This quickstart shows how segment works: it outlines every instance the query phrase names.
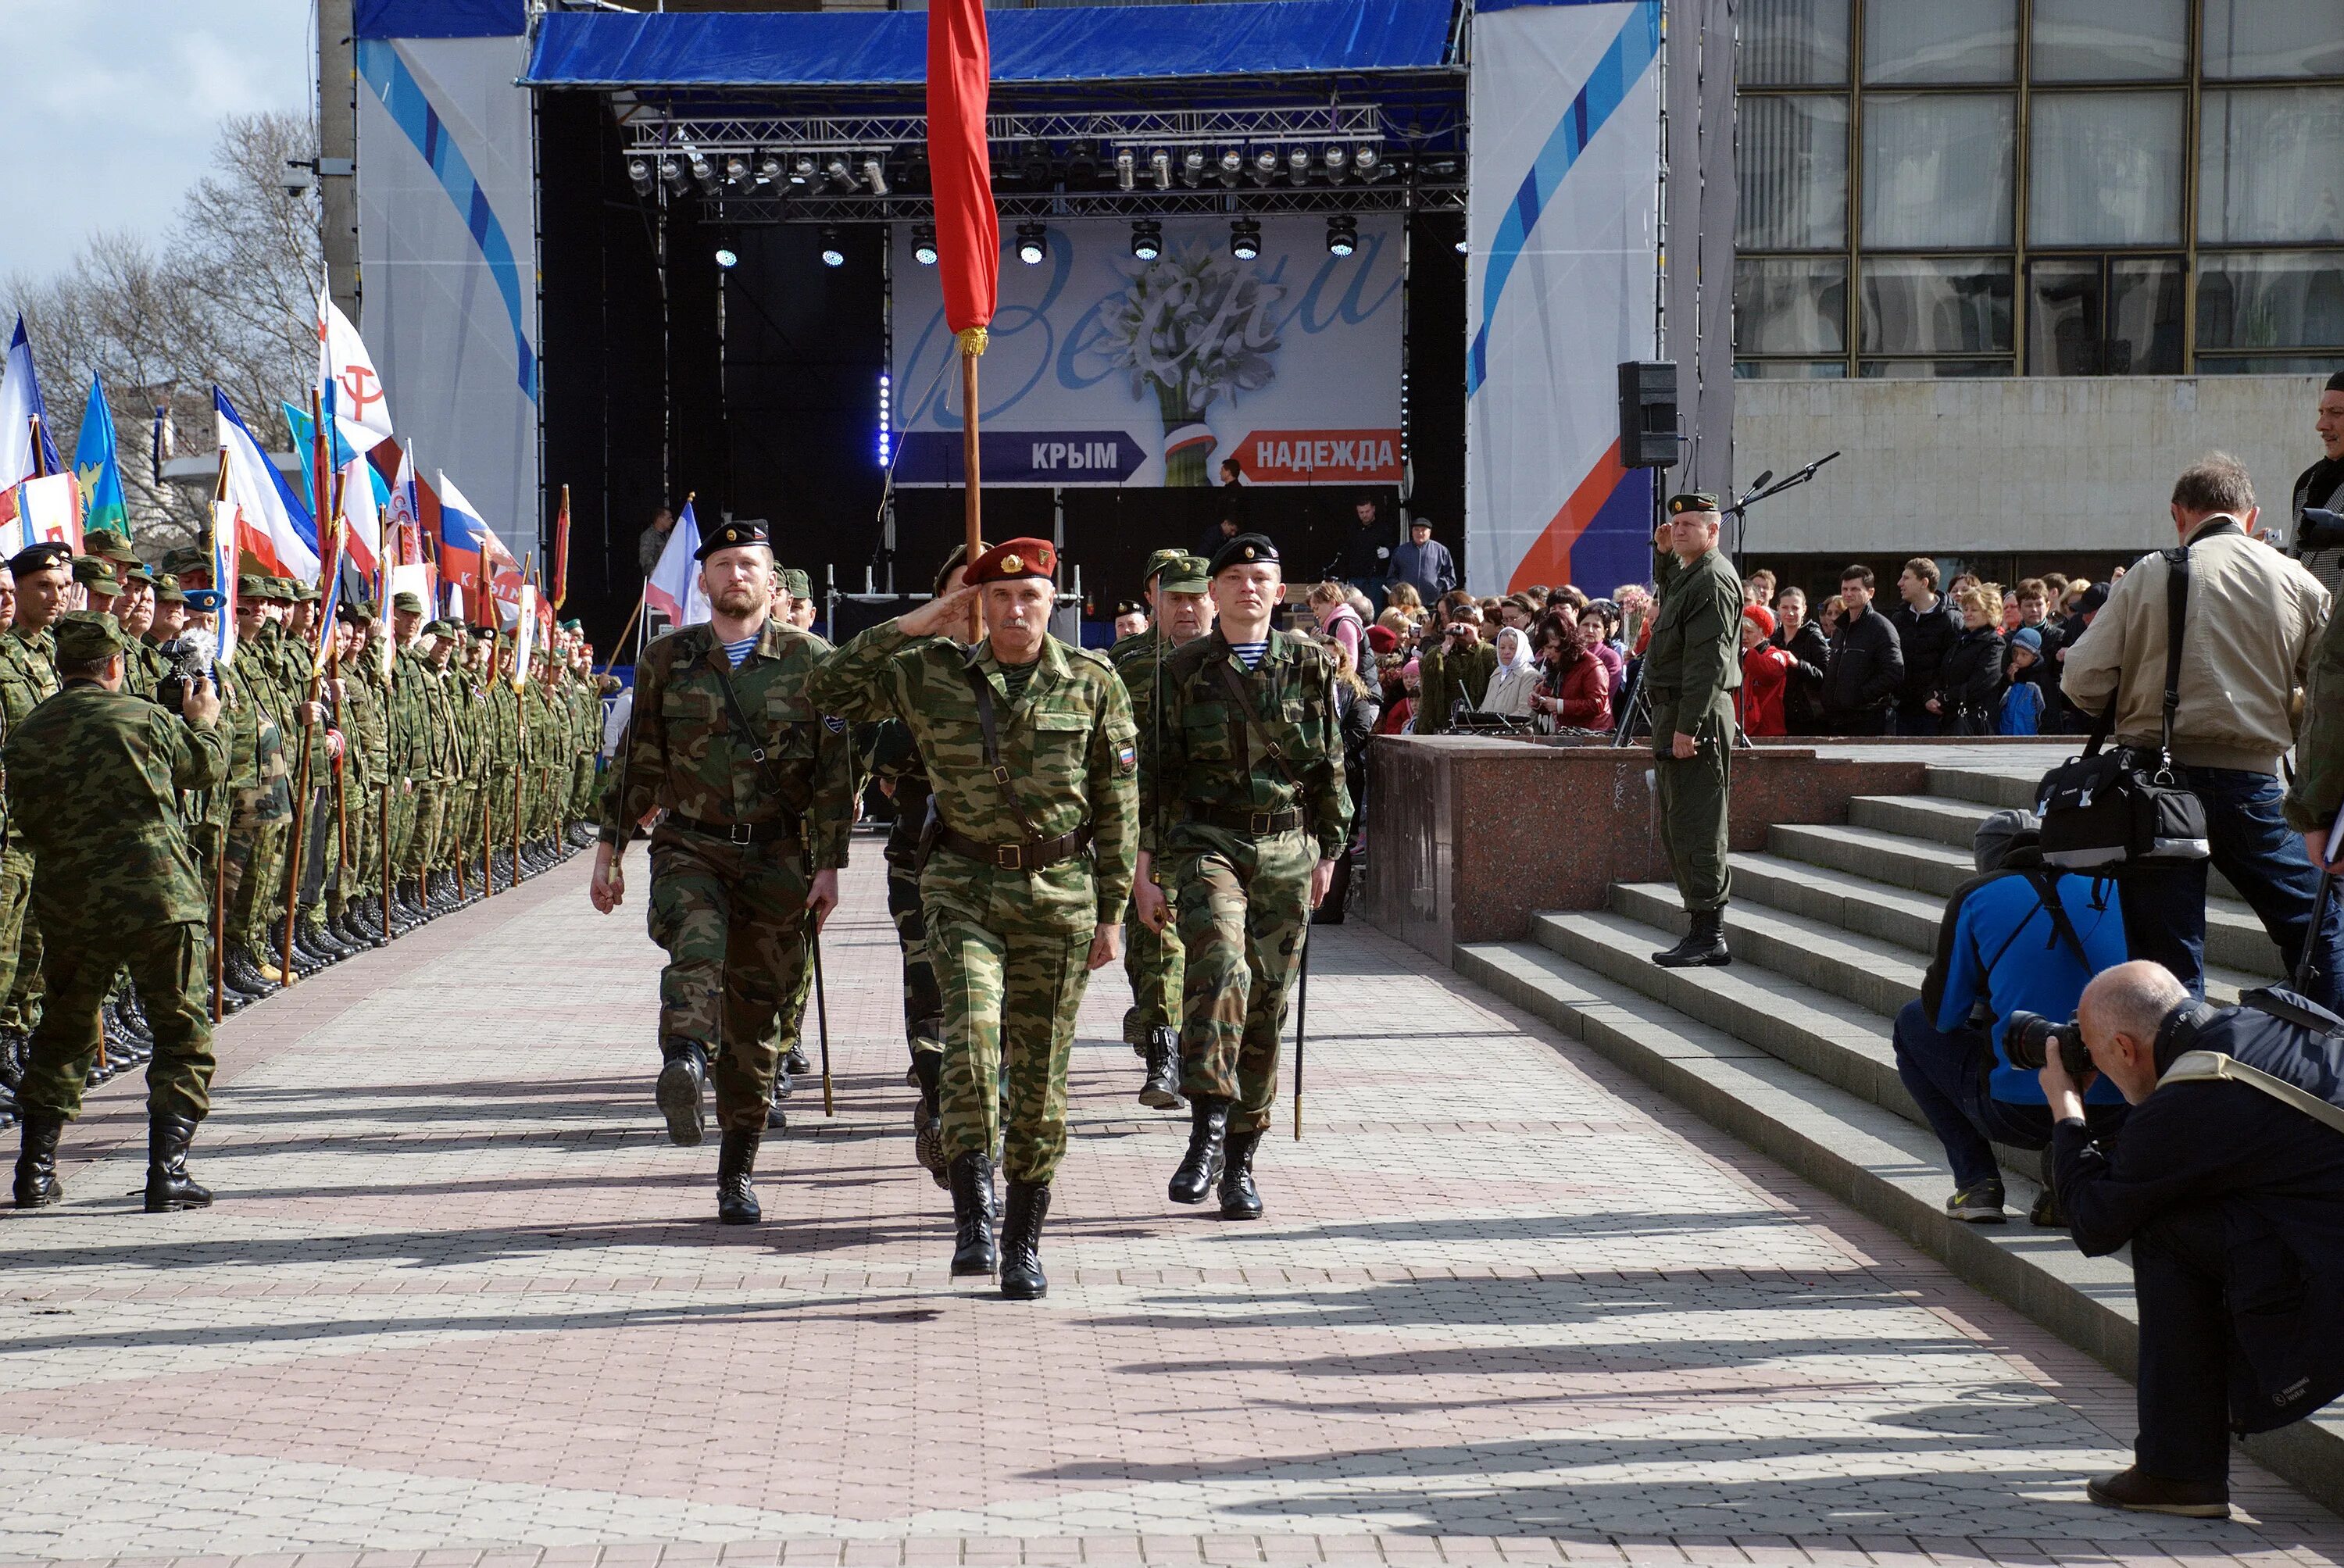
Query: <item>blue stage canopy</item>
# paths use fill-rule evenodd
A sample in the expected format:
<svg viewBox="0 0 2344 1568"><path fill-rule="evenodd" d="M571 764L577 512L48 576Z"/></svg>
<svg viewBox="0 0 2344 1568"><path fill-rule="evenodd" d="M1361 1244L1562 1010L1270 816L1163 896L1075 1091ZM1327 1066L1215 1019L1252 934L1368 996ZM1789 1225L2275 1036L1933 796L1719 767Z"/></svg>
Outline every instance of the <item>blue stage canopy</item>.
<svg viewBox="0 0 2344 1568"><path fill-rule="evenodd" d="M1106 82L1142 78L1250 77L1429 69L1445 65L1452 0L1251 0L1242 4L1011 9L988 12L994 81L998 86ZM924 81L926 16L921 12L888 13L548 13L539 25L525 84L537 87L825 88L915 86Z"/></svg>

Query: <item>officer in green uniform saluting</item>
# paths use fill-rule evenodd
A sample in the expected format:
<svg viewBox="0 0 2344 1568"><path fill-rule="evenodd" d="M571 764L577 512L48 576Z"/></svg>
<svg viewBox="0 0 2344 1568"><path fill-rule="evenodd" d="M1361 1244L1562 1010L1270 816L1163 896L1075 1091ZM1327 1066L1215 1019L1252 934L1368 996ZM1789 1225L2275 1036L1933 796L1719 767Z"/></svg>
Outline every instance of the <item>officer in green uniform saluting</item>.
<svg viewBox="0 0 2344 1568"><path fill-rule="evenodd" d="M1663 562L1662 599L1642 676L1651 702L1651 730L1655 756L1656 811L1663 845L1691 924L1687 936L1673 947L1652 955L1653 962L1670 967L1724 966L1732 961L1722 927L1730 885L1727 832L1731 751L1734 735L1733 693L1742 683L1737 644L1743 602L1740 578L1718 547L1721 518L1715 495L1693 491L1672 497L1666 505L1671 521L1661 531L1672 561Z"/></svg>

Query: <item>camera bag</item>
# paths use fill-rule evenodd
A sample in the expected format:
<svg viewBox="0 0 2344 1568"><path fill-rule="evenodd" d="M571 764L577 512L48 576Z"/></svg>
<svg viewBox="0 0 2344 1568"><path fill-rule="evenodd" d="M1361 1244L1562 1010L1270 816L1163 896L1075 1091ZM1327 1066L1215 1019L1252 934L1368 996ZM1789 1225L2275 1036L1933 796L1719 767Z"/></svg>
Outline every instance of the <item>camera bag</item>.
<svg viewBox="0 0 2344 1568"><path fill-rule="evenodd" d="M2203 801L2175 781L2172 747L2189 580L2189 548L2181 546L2160 552L2167 564L2167 640L2159 754L2154 768L2140 767L2124 750L2103 751L2116 723L2122 682L2092 730L2084 753L2046 773L2037 792L2042 860L2062 870L2118 875L2127 865L2203 860L2210 854Z"/></svg>

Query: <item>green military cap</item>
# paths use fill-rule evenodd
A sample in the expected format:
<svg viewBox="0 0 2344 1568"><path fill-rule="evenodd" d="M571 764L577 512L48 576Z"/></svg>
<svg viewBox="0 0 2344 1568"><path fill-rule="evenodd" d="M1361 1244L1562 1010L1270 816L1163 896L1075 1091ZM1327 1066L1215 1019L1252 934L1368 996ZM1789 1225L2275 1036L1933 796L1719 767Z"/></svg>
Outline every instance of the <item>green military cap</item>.
<svg viewBox="0 0 2344 1568"><path fill-rule="evenodd" d="M1168 548L1154 551L1147 559L1143 573L1143 585L1152 583L1164 570L1187 558L1187 551Z"/></svg>
<svg viewBox="0 0 2344 1568"><path fill-rule="evenodd" d="M1189 554L1182 554L1164 567L1158 586L1165 592L1202 593L1209 591L1210 563L1204 558Z"/></svg>
<svg viewBox="0 0 2344 1568"><path fill-rule="evenodd" d="M295 602L319 602L321 595L318 589L314 585L304 582L289 582L290 597Z"/></svg>
<svg viewBox="0 0 2344 1568"><path fill-rule="evenodd" d="M156 597L158 602L172 603L186 603L186 594L176 574L167 572L156 576Z"/></svg>
<svg viewBox="0 0 2344 1568"><path fill-rule="evenodd" d="M120 586L113 572L112 563L108 559L83 554L73 559L73 581L110 595L118 594Z"/></svg>
<svg viewBox="0 0 2344 1568"><path fill-rule="evenodd" d="M269 579L262 575L247 573L238 576L237 591L239 601L263 602L273 597L269 585Z"/></svg>
<svg viewBox="0 0 2344 1568"><path fill-rule="evenodd" d="M435 619L421 628L421 634L426 637L453 637L457 634L454 625L445 619Z"/></svg>
<svg viewBox="0 0 2344 1568"><path fill-rule="evenodd" d="M161 561L162 569L168 573L186 575L208 570L209 562L207 553L198 548L182 546L174 548L166 552Z"/></svg>
<svg viewBox="0 0 2344 1568"><path fill-rule="evenodd" d="M118 622L111 613L76 610L58 618L54 627L57 661L66 663L90 663L121 651L126 643Z"/></svg>
<svg viewBox="0 0 2344 1568"><path fill-rule="evenodd" d="M108 529L91 530L85 534L83 547L85 553L123 564L136 564L139 559L130 547L126 536L116 531Z"/></svg>
<svg viewBox="0 0 2344 1568"><path fill-rule="evenodd" d="M1680 493L1670 498L1667 502L1667 511L1671 517L1688 512L1715 512L1719 511L1719 499L1715 493L1696 491Z"/></svg>
<svg viewBox="0 0 2344 1568"><path fill-rule="evenodd" d="M393 611L419 614L424 612L425 607L421 595L412 591L400 591L393 594L391 602Z"/></svg>
<svg viewBox="0 0 2344 1568"><path fill-rule="evenodd" d="M812 599L813 592L808 573L802 569L788 569L783 574L783 584L786 592L796 599Z"/></svg>
<svg viewBox="0 0 2344 1568"><path fill-rule="evenodd" d="M577 618L571 618L560 622L559 625L561 630L575 632L582 632L582 621Z"/></svg>
<svg viewBox="0 0 2344 1568"><path fill-rule="evenodd" d="M120 581L126 584L144 584L151 587L157 584L157 577L150 569L141 562L118 574Z"/></svg>

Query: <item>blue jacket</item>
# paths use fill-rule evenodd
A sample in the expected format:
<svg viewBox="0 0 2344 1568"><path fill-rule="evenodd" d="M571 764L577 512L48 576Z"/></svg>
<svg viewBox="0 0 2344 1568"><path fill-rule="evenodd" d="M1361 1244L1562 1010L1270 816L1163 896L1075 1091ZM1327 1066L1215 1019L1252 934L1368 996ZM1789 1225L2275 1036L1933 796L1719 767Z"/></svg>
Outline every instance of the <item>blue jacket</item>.
<svg viewBox="0 0 2344 1568"><path fill-rule="evenodd" d="M1965 885L1949 913L1951 933L1941 933L1940 950L1924 989L1925 1001L1933 997L1936 1027L1949 1033L1965 1027L1975 1004L1985 1001L1995 1017L1991 1035L1997 1059L1990 1076L1992 1098L2008 1103L2046 1104L2036 1072L2011 1067L2002 1038L2012 1013L2023 1009L2063 1022L2071 1015L2091 976L2128 957L2120 908L2111 893L2105 909L2094 907L2092 882L2073 874L2058 877L2057 894L2091 964L2087 969L2057 933L2032 880L2016 870L2006 870ZM2093 1105L2122 1102L2113 1084L2096 1082L2086 1098Z"/></svg>
<svg viewBox="0 0 2344 1568"><path fill-rule="evenodd" d="M1438 540L1429 540L1421 546L1407 541L1394 549L1389 567L1392 577L1411 583L1429 605L1440 596L1459 586L1458 574L1451 555Z"/></svg>

